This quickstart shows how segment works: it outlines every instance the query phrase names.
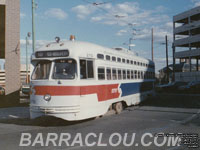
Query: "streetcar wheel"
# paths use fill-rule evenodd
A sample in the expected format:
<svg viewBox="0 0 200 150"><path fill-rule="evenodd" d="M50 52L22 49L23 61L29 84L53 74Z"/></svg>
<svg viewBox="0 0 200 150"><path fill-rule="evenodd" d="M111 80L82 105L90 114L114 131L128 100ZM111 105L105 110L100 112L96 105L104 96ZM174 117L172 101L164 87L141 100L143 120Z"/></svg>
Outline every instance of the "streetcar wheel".
<svg viewBox="0 0 200 150"><path fill-rule="evenodd" d="M116 112L116 114L120 114L122 112L123 108L123 106L121 102L117 102L119 103L114 104L114 109Z"/></svg>

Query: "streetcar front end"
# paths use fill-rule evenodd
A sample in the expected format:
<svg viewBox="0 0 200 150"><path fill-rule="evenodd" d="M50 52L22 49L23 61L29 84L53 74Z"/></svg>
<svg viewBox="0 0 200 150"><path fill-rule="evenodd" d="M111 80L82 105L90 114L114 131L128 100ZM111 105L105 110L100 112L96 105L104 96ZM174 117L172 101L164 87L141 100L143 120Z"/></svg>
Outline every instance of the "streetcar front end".
<svg viewBox="0 0 200 150"><path fill-rule="evenodd" d="M58 50L56 51L40 51L36 52L34 58L32 58L32 64L34 67L31 77L31 81L30 104L30 115L32 119L43 116L52 116L60 118L67 120L77 120L80 112L80 87L76 86L77 72L77 62L74 58L69 58L69 50Z"/></svg>

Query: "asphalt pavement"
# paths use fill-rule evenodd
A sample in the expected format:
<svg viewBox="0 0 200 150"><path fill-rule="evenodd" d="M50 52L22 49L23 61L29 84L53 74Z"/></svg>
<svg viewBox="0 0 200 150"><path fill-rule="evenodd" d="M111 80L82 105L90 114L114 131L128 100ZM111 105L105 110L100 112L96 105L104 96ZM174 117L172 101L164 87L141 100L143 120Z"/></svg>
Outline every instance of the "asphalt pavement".
<svg viewBox="0 0 200 150"><path fill-rule="evenodd" d="M148 103L138 106L128 107L119 115L114 114L105 116L97 119L92 119L76 122L68 122L57 118L49 117L41 118L33 120L29 119L29 107L23 107L1 108L0 111L0 149L9 150L16 149L14 150L23 149L27 150L38 149L50 150L55 149L84 150L93 149L97 150L102 149L107 150L114 149L125 150L123 149L154 150L173 150L177 149L184 150L193 148L188 148L188 145L174 145L176 146L166 145L158 146L158 143L162 144L162 138L154 142L154 137L159 133L166 133L164 134L173 133L190 134L194 133L200 135L200 118L199 116L200 110L196 108L185 108L163 107L148 105ZM61 141L60 146L59 143L62 135L70 137L68 142ZM57 140L48 142L47 143L50 134L53 138L57 136ZM135 137L134 144L126 145L123 141L126 143L131 143L133 137ZM148 146L144 146L144 143L149 144L152 144ZM87 144L95 144L92 146ZM142 137L144 141L142 142Z"/></svg>

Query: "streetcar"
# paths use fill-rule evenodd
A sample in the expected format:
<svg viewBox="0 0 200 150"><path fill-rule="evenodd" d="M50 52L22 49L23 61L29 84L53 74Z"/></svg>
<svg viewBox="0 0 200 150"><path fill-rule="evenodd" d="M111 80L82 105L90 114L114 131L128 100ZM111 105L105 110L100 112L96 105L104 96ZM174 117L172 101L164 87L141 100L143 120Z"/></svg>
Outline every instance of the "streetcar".
<svg viewBox="0 0 200 150"><path fill-rule="evenodd" d="M70 121L82 120L102 116L112 109L118 114L126 107L138 104L154 93L155 69L154 63L150 60L140 57L135 53L124 48L108 48L86 42L76 41L73 35L69 41L62 41L57 37L55 42L52 42L41 47L31 56L31 63L34 68L32 72L30 85L30 115L31 119L44 116L52 116Z"/></svg>

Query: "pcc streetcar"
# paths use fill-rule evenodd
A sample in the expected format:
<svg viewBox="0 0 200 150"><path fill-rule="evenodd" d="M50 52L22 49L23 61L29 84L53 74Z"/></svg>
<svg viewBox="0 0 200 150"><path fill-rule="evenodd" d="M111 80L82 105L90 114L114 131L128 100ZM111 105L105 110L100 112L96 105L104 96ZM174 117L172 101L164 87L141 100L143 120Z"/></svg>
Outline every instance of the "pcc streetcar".
<svg viewBox="0 0 200 150"><path fill-rule="evenodd" d="M70 121L87 119L103 115L110 109L114 109L118 114L122 111L124 106L129 106L138 104L154 92L154 82L155 70L154 63L147 59L138 56L133 52L123 48L107 48L97 45L85 42L75 41L73 38L69 41L62 42L58 37L55 42L50 43L40 48L32 55L31 62L34 67L31 77L30 109L30 115L32 119L42 116L52 116L64 119Z"/></svg>

